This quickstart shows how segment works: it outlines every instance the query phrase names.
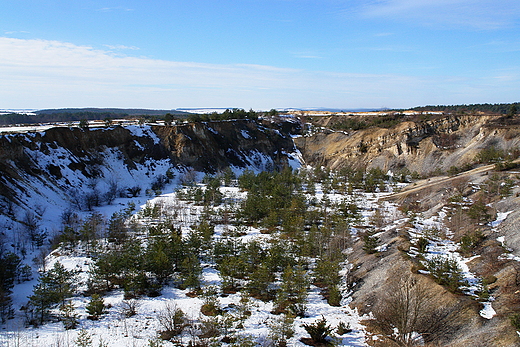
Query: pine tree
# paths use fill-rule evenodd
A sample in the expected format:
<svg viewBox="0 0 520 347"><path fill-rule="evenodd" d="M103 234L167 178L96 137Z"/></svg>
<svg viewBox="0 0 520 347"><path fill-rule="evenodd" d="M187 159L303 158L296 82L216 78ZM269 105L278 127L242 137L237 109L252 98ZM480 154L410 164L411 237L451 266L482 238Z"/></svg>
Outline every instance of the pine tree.
<svg viewBox="0 0 520 347"><path fill-rule="evenodd" d="M71 301L67 301L66 303L61 305L60 308L61 313L62 311L62 315L61 319L63 323L66 330L75 329L77 326L79 322L78 321L78 316L75 312L75 308L72 302Z"/></svg>
<svg viewBox="0 0 520 347"><path fill-rule="evenodd" d="M99 320L100 316L106 313L106 306L102 297L98 294L93 294L90 301L86 307L86 310L88 314L89 314L88 319L95 320Z"/></svg>
<svg viewBox="0 0 520 347"><path fill-rule="evenodd" d="M377 252L377 248L379 244L379 237L375 235L376 232L372 230L369 230L364 233L363 238L364 245L363 246L363 250L368 254L373 254Z"/></svg>
<svg viewBox="0 0 520 347"><path fill-rule="evenodd" d="M21 271L21 259L15 254L11 252L7 252L5 253L0 253L0 322L5 322L5 320L13 315L11 294L15 279L18 277Z"/></svg>
<svg viewBox="0 0 520 347"><path fill-rule="evenodd" d="M194 288L192 289L200 288L201 282L202 268L199 260L196 255L192 254L188 254L181 263L180 270L180 275L182 279L182 287L185 288Z"/></svg>
<svg viewBox="0 0 520 347"><path fill-rule="evenodd" d="M33 295L29 297L30 301L39 317L40 324L44 323L45 318L48 314L50 309L60 303L64 305L67 298L72 297L77 286L76 275L78 274L72 270L66 270L64 266L59 262L55 262L53 268L40 276L38 280L38 284L34 287Z"/></svg>
<svg viewBox="0 0 520 347"><path fill-rule="evenodd" d="M164 241L159 239L156 239L149 244L149 245L145 255L146 261L146 269L155 275L159 283L164 283L168 277L174 273L174 267L173 260L168 255L167 246Z"/></svg>
<svg viewBox="0 0 520 347"><path fill-rule="evenodd" d="M275 312L286 313L296 316L304 316L306 309L307 290L309 283L305 270L300 267L291 268L289 265L284 271L282 275L280 288L278 289L275 300Z"/></svg>
<svg viewBox="0 0 520 347"><path fill-rule="evenodd" d="M84 329L82 329L78 334L77 338L76 338L75 342L78 347L92 347L92 338L90 334Z"/></svg>

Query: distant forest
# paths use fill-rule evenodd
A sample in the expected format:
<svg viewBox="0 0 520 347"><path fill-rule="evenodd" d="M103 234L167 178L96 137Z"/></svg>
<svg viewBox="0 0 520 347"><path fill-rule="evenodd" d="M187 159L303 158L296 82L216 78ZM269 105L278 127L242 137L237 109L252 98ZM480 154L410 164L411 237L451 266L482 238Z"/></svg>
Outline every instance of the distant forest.
<svg viewBox="0 0 520 347"><path fill-rule="evenodd" d="M35 111L35 115L30 115L14 113L8 114L0 114L0 125L23 124L53 123L62 122L64 123L85 120L97 120L135 118L141 118L149 120L156 120L163 119L171 122L172 119L188 119L191 121L200 121L234 119L255 119L259 116L264 115L270 116L277 115L279 111L273 110L265 112L246 111L242 109L228 109L222 113L202 114L193 114L181 111L169 110L129 109L107 108L100 109L96 108L80 108L76 109L52 109ZM502 114L517 113L520 108L520 102L515 103L503 104L479 104L457 105L432 105L416 107L409 109L415 111L441 111L449 113L460 113L483 112L493 114ZM397 119L390 119L386 116L379 120L385 123L392 123L398 121Z"/></svg>
<svg viewBox="0 0 520 347"><path fill-rule="evenodd" d="M71 122L83 120L103 120L108 119L143 118L147 119L151 118L162 119L167 114L180 118L185 118L189 114L185 112L162 110L130 109L102 109L88 108L86 109L52 109L35 111L36 115L19 114L15 113L0 115L0 125L21 124L51 123L62 122Z"/></svg>
<svg viewBox="0 0 520 347"><path fill-rule="evenodd" d="M520 109L520 102L515 103L491 104L483 104L443 105L435 105L437 106L430 105L417 107L410 109L416 111L441 111L451 113L473 112L477 112L479 111L487 113L498 114L508 114L514 105L516 109Z"/></svg>
<svg viewBox="0 0 520 347"><path fill-rule="evenodd" d="M152 121L155 120L163 120L169 124L175 119L187 119L193 122L216 120L243 119L257 119L259 115L275 116L278 115L278 111L274 110L258 113L252 110L246 111L242 109L233 108L235 109L227 109L221 113L214 112L209 114L192 114L187 112L177 111L157 110L135 109L63 109L41 110L34 112L36 115L19 114L15 113L0 115L0 125L23 124L52 123L63 123L86 120L124 119L128 118L132 119L139 118Z"/></svg>

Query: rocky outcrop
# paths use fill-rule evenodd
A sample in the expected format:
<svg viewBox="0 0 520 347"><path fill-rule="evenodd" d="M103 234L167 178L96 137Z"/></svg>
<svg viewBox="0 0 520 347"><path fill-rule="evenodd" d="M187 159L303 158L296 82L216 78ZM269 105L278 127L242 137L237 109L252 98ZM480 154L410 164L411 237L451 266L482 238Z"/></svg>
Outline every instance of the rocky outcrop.
<svg viewBox="0 0 520 347"><path fill-rule="evenodd" d="M397 170L404 167L422 174L428 174L435 171L446 171L452 166L460 166L473 162L476 154L483 148L494 146L507 150L519 146L520 125L511 122L507 125L497 116L462 116L451 115L429 121L405 121L389 129L375 127L357 131L347 132L319 132L312 136L299 138L295 141L302 154L305 161L312 165L322 165L332 168L339 168L345 166L353 166L359 168L379 167L385 170Z"/></svg>
<svg viewBox="0 0 520 347"><path fill-rule="evenodd" d="M162 144L175 164L193 167L196 171L214 172L229 166L245 167L250 166L267 169L261 166L266 164L272 167L287 165L287 153L294 152L294 145L291 137L277 130L263 126L251 121L226 121L222 122L194 123L170 127L157 126L152 128L160 139ZM269 163L262 163L260 156L267 158Z"/></svg>
<svg viewBox="0 0 520 347"><path fill-rule="evenodd" d="M54 204L61 208L68 201L74 200L76 195L93 191L102 194L116 186L119 191L131 186L138 186L143 193L166 175L167 171L183 172L191 168L198 172L215 173L230 166L258 170L270 170L286 165L297 159L291 153L295 152L294 144L290 136L282 131L283 125L243 120L232 121L192 123L171 126L150 125L88 129L61 127L52 128L47 131L0 135L0 210L4 215L13 210L12 205L28 207L43 200L42 205Z"/></svg>

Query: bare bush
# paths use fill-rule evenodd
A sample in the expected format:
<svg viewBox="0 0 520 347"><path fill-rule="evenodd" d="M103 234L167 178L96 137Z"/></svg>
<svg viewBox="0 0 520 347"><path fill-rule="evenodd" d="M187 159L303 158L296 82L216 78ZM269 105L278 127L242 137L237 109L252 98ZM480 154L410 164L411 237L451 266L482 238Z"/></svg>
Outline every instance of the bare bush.
<svg viewBox="0 0 520 347"><path fill-rule="evenodd" d="M127 318L130 317L135 316L140 305L138 301L136 300L130 299L132 300L123 300L121 303L120 307L120 311L121 315Z"/></svg>
<svg viewBox="0 0 520 347"><path fill-rule="evenodd" d="M157 316L159 323L162 329L163 329L160 334L162 339L169 340L174 337L182 333L187 323L187 319L184 312L174 304L170 303L166 303L162 311Z"/></svg>
<svg viewBox="0 0 520 347"><path fill-rule="evenodd" d="M389 277L385 296L380 299L374 312L375 318L375 325L385 337L399 345L405 347L414 346L426 343L443 343L464 324L462 316L467 309L448 300L445 296L441 298L439 294L434 291L427 279L414 276L410 274L400 275L396 273Z"/></svg>

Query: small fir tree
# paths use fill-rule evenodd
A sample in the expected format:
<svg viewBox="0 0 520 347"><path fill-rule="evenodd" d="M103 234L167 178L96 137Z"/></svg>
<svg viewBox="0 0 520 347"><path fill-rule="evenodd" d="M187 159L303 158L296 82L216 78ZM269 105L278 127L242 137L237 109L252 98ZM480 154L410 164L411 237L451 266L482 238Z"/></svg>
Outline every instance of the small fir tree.
<svg viewBox="0 0 520 347"><path fill-rule="evenodd" d="M104 299L98 294L93 294L90 301L86 307L86 310L88 314L89 314L87 318L91 320L97 320L101 317L100 316L106 313L106 306L104 303Z"/></svg>

